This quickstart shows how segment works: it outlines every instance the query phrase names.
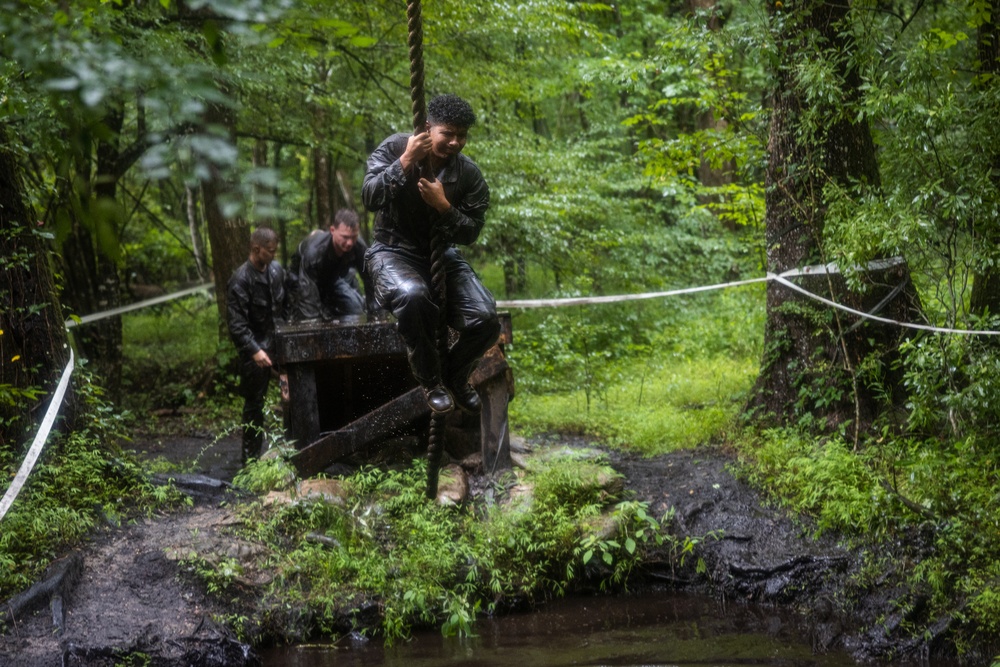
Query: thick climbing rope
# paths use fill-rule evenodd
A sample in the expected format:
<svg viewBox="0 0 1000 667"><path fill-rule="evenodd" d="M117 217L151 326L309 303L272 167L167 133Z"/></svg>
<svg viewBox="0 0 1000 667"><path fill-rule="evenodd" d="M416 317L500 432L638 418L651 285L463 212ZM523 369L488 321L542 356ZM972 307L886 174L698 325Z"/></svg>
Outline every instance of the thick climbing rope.
<svg viewBox="0 0 1000 667"><path fill-rule="evenodd" d="M427 118L424 90L424 69L422 49L422 28L420 0L408 0L407 7L411 103L414 135L425 131ZM446 363L448 348L446 302L446 273L443 259L448 244L439 229L435 227L431 242L431 287L437 301L439 315L436 330L436 340L442 378L446 377ZM437 495L440 462L445 440L445 415L432 412L428 436L428 464L426 496L433 501ZM433 181L434 175L429 166L429 157L427 163L422 166L427 178Z"/></svg>

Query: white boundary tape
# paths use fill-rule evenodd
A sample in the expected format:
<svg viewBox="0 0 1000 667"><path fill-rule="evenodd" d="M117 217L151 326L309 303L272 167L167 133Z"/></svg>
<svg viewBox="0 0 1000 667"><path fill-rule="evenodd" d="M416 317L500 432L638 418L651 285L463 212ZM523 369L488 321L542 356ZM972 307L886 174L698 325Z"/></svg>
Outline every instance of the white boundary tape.
<svg viewBox="0 0 1000 667"><path fill-rule="evenodd" d="M79 318L79 321L71 319L66 322L66 327L69 328L143 308L172 300L198 292L215 288L213 283L204 283L197 286L169 294L138 302L110 310L87 315Z"/></svg>
<svg viewBox="0 0 1000 667"><path fill-rule="evenodd" d="M16 498L32 470L43 448L61 405L68 386L70 377L74 368L75 360L72 349L70 349L70 358L64 370L31 446L16 476L0 502L0 521L4 517Z"/></svg>
<svg viewBox="0 0 1000 667"><path fill-rule="evenodd" d="M637 300L659 298L728 288L763 282L773 281L816 301L866 319L902 327L933 332L966 335L1000 335L1000 331L956 329L900 321L874 315L853 309L813 293L787 280L791 277L842 273L835 262L823 265L814 265L786 271L780 274L770 273L763 277L704 286L660 292L592 297L576 297L552 299L522 300L497 300L496 305L501 308L522 309L615 303ZM883 270L906 263L901 256L886 259L875 260L862 267L855 267L860 271Z"/></svg>

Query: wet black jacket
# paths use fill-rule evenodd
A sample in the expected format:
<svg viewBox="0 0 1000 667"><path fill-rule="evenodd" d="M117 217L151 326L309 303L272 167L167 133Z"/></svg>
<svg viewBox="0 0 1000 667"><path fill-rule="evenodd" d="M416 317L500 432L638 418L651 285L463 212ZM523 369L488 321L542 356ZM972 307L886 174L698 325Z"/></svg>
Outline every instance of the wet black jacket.
<svg viewBox="0 0 1000 667"><path fill-rule="evenodd" d="M321 317L328 319L344 309L345 304L338 302L342 295L335 285L339 281L344 281L357 291L357 283L350 269L355 270L362 280L369 311L373 309L373 290L365 264L364 257L368 247L362 238L358 238L350 252L338 257L334 250L331 232L324 230L315 230L299 243L298 247L290 262L288 279L295 313L288 313L293 318L309 319Z"/></svg>
<svg viewBox="0 0 1000 667"><path fill-rule="evenodd" d="M241 356L251 356L263 348L269 355L273 353L275 340L275 322L284 322L286 305L285 272L276 261L272 261L264 272L258 272L248 260L234 271L228 283L227 298L228 327L233 341Z"/></svg>
<svg viewBox="0 0 1000 667"><path fill-rule="evenodd" d="M485 213L489 206L489 189L477 165L463 154L457 154L436 177L443 182L446 196L452 207L447 213L441 214L424 202L417 189L418 176L415 168L409 173L405 173L399 160L405 151L409 134L400 133L388 137L370 156L363 185L362 195L365 206L376 213L374 233L374 240L389 246L401 247L425 256L430 254L431 237L434 226L440 226L449 243L468 245L476 240L485 222Z"/></svg>

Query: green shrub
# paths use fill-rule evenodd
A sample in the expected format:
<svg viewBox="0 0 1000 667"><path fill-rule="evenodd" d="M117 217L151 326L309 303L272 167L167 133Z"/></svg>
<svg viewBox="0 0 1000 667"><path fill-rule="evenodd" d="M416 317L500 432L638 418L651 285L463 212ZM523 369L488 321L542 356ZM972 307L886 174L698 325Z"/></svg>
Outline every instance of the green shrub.
<svg viewBox="0 0 1000 667"><path fill-rule="evenodd" d="M266 563L278 573L268 595L277 615L292 602L308 608L314 632L333 632L344 617L356 612L362 601L377 600L382 613L379 631L389 642L408 635L413 627L440 627L444 633L469 634L477 613L526 605L530 601L566 592L588 572L611 586L622 586L643 552L642 545L660 541L661 526L645 514L645 504L632 502L611 507L616 500L601 489L613 472L601 463L560 456L534 466L521 482L534 493L506 505L479 502L462 507L443 507L424 498L426 463L419 459L406 469L390 470L363 468L343 481L349 490L347 506L305 501L293 505L245 508L254 537L272 547ZM599 549L602 555L596 562L584 563L584 552ZM225 572L206 575L214 582L223 581ZM495 488L500 495L512 479ZM604 513L606 521L595 521Z"/></svg>

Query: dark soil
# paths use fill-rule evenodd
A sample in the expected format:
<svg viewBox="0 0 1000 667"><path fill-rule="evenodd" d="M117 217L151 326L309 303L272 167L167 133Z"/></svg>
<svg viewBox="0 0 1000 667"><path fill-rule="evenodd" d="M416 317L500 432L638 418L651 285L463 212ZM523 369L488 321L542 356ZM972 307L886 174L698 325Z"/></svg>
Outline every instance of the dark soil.
<svg viewBox="0 0 1000 667"><path fill-rule="evenodd" d="M143 453L184 463L197 459L196 474L181 479L196 501L193 509L146 520L99 535L62 561L63 578L53 577L49 593L20 605L0 637L0 665L31 667L46 665L114 665L130 653L143 653L152 665L255 665L256 655L228 629L211 620L229 614L184 575L176 559L209 543L218 551L238 556L253 547L226 535L232 517L226 508L227 484L238 468L240 442L235 438L218 440L190 437L147 438L134 446ZM904 592L893 588L889 571L877 592L858 590L850 581L861 565L860 553L845 548L830 537L813 538L811 529L766 503L759 494L731 472L733 458L720 448L702 448L645 459L610 453L612 465L626 476L626 490L648 503L657 516L674 506L674 534L700 538L696 551L708 571L696 572L697 558L691 556L679 570L662 554L647 565L645 582L724 597L729 600L781 604L811 616L815 649L847 648L857 659L899 662L947 654L947 622L928 637L913 640L899 631L904 619L892 602ZM587 445L561 437L534 442L534 447Z"/></svg>

